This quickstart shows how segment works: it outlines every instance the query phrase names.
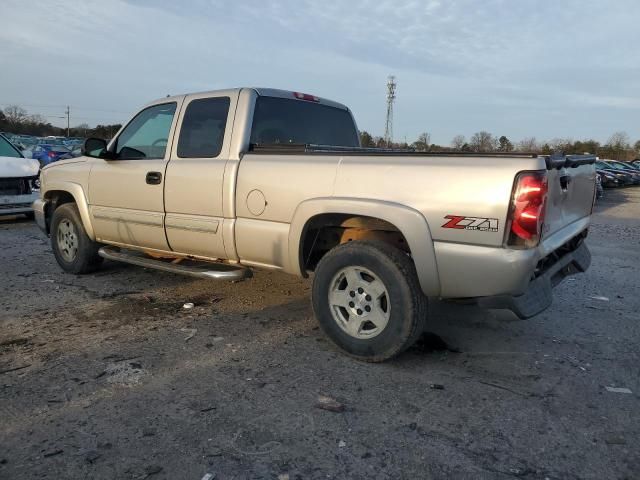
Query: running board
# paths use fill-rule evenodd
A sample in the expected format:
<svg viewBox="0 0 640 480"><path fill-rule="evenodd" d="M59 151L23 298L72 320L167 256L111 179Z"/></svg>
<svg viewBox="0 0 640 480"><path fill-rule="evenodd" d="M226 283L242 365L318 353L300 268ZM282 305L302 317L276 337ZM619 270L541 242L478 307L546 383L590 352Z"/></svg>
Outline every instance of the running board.
<svg viewBox="0 0 640 480"><path fill-rule="evenodd" d="M170 263L166 261L150 258L141 253L133 251L126 251L111 247L101 247L98 252L100 256L106 259L178 274L199 278L230 281L236 281L252 277L252 272L249 268L219 263L196 261L185 259L186 264Z"/></svg>

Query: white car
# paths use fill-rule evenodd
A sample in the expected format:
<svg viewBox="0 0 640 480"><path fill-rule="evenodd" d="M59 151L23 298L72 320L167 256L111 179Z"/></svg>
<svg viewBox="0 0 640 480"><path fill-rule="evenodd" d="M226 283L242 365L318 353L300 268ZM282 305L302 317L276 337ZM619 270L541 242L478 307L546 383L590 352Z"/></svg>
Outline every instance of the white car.
<svg viewBox="0 0 640 480"><path fill-rule="evenodd" d="M39 196L39 172L40 166L37 160L25 158L20 151L7 140L4 136L0 135L0 216L23 214L30 218L34 216L32 204Z"/></svg>

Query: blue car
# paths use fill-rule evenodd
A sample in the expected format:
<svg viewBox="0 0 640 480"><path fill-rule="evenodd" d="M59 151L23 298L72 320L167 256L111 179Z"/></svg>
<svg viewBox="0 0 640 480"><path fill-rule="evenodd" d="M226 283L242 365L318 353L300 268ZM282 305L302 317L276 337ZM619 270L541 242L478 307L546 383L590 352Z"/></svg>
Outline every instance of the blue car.
<svg viewBox="0 0 640 480"><path fill-rule="evenodd" d="M33 148L33 152L32 157L40 162L41 166L49 165L47 164L57 161L62 157L69 154L70 152L69 148L61 144L60 145L44 144L38 144Z"/></svg>

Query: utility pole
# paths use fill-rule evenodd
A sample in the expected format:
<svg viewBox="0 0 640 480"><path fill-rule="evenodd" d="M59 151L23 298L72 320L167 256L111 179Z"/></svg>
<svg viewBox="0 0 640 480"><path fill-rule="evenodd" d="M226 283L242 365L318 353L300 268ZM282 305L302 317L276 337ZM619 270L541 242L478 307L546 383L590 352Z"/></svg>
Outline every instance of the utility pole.
<svg viewBox="0 0 640 480"><path fill-rule="evenodd" d="M396 96L395 94L397 85L395 81L395 76L389 76L387 83L387 106L386 123L384 137L385 142L388 148L392 144L393 140L393 106Z"/></svg>
<svg viewBox="0 0 640 480"><path fill-rule="evenodd" d="M66 109L67 125L67 138L69 137L70 129L70 108L68 105Z"/></svg>

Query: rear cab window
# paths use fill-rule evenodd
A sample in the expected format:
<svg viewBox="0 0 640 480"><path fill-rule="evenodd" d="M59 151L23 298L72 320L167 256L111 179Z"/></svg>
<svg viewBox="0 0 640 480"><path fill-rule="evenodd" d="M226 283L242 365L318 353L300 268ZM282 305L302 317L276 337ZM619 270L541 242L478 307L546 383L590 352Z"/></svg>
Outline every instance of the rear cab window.
<svg viewBox="0 0 640 480"><path fill-rule="evenodd" d="M359 147L359 139L355 123L349 111L344 109L303 100L264 96L259 96L256 101L250 141L253 144L305 144Z"/></svg>
<svg viewBox="0 0 640 480"><path fill-rule="evenodd" d="M188 105L183 117L177 149L177 155L181 158L214 158L220 154L224 140L225 130L230 104L230 97L213 97L192 100Z"/></svg>

